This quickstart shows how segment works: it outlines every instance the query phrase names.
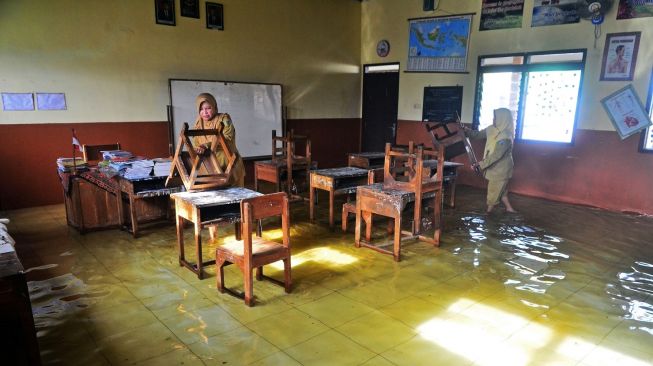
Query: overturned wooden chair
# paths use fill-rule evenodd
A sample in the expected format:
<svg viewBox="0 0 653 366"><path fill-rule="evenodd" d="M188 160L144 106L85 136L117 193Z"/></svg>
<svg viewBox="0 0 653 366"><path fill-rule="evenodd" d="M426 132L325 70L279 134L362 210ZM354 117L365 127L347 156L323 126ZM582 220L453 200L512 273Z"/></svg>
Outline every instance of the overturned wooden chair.
<svg viewBox="0 0 653 366"><path fill-rule="evenodd" d="M249 307L254 305L252 270L257 269L256 280L267 279L284 287L286 293L291 292L291 255L289 229L289 202L286 192L279 192L248 199L241 200L241 234L242 240L234 240L216 248L217 288L222 294L226 291L238 296L236 292L228 289L224 286L224 266L235 263L240 269L244 278L244 301ZM282 244L259 237L253 237L252 232L255 227L254 221L273 216L281 216L281 222L283 238ZM263 266L280 260L283 261L284 271L284 278L283 282L263 275Z"/></svg>
<svg viewBox="0 0 653 366"><path fill-rule="evenodd" d="M438 150L424 150L421 146L416 148L415 152L398 151L392 148L390 144L386 144L386 156L384 166L384 182L357 188L356 210L355 247L364 246L384 253L393 255L394 261L399 261L401 257L401 241L416 238L439 246L442 225L441 221L442 201L442 188L444 164L444 147L440 146ZM394 219L394 238L391 242L375 243L370 242L372 218L374 214ZM422 209L423 201L426 197L432 195L433 214L432 223L434 227L433 237L427 237L423 235L425 225L422 221ZM410 231L402 231L402 214L406 206L413 202L413 222ZM425 158L438 160L437 172L431 177L424 168L423 163ZM391 167L405 165L405 174L396 174ZM366 232L365 239L361 239L361 226L364 219L366 223ZM391 245L391 250L384 248Z"/></svg>
<svg viewBox="0 0 653 366"><path fill-rule="evenodd" d="M186 122L184 123L169 175L166 181L166 186L170 186L172 182L176 178L180 178L184 185L187 191L214 189L229 186L229 182L230 174L237 157L235 153L231 151L226 143L222 134L222 127L215 129L197 129L191 130ZM210 146L210 151L203 155L198 155L195 151L195 146L192 137L205 136L211 141ZM220 146L226 155L228 163L226 167L222 169L213 151L215 151L217 146Z"/></svg>

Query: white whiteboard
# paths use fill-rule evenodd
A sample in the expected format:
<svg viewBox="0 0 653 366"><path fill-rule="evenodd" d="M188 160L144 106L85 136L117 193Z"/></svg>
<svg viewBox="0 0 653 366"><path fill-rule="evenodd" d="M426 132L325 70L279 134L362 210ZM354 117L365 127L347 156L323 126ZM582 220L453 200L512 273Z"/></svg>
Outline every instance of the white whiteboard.
<svg viewBox="0 0 653 366"><path fill-rule="evenodd" d="M205 92L211 93L216 99L219 112L230 114L236 130L236 145L241 156L245 158L270 155L272 150L271 130L276 130L279 136L282 131L282 88L280 84L263 84L219 81L169 79L169 83L172 126L173 149L177 147L180 132L185 121L192 130L198 114L195 105L195 100L198 95Z"/></svg>

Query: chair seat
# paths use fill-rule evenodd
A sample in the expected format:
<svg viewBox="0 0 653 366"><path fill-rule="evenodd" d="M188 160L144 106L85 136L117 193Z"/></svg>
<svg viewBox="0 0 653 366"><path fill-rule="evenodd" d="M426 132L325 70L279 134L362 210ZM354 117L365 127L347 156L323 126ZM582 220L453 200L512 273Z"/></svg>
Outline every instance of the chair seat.
<svg viewBox="0 0 653 366"><path fill-rule="evenodd" d="M254 237L252 240L252 255L255 256L267 255L281 251L286 250L282 244L272 241L266 240L262 238ZM242 241L233 240L222 245L216 248L217 251L221 251L225 252L230 253L236 256L244 256L244 246Z"/></svg>

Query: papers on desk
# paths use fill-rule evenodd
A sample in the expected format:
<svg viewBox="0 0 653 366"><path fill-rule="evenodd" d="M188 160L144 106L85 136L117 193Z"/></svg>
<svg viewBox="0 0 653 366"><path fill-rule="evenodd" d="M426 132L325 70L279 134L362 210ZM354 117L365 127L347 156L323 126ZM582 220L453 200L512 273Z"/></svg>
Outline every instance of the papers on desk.
<svg viewBox="0 0 653 366"><path fill-rule="evenodd" d="M78 171L87 170L88 166L84 159L80 157L74 158L76 159L70 158L65 158L61 157L56 160L57 166L59 171L64 172L71 172L75 166Z"/></svg>
<svg viewBox="0 0 653 366"><path fill-rule="evenodd" d="M154 165L154 161L146 159L142 160L134 160L130 162L130 166L126 167L125 171L123 175L126 179L136 179L149 177L152 171Z"/></svg>
<svg viewBox="0 0 653 366"><path fill-rule="evenodd" d="M131 152L122 150L107 150L105 151L101 151L104 160L109 160L113 162L123 162L128 160L132 158L133 154Z"/></svg>
<svg viewBox="0 0 653 366"><path fill-rule="evenodd" d="M170 172L170 170L172 163L171 159L168 159L160 158L158 159L154 159L154 170L153 174L156 176L168 176Z"/></svg>

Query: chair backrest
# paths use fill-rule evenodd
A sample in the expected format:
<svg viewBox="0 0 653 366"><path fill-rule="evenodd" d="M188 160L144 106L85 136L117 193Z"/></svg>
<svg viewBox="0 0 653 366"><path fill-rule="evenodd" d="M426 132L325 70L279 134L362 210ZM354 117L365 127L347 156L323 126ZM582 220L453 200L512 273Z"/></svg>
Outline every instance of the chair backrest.
<svg viewBox="0 0 653 366"><path fill-rule="evenodd" d="M288 195L284 192L277 192L247 199L241 200L241 233L244 241L251 244L252 233L256 226L255 221L270 217L281 216L283 239L283 245L287 247L289 244L289 204ZM251 255L251 245L245 245L245 256Z"/></svg>
<svg viewBox="0 0 653 366"><path fill-rule="evenodd" d="M427 150L420 146L415 147L411 140L408 150L393 148L390 143L386 144L386 154L384 166L384 188L392 188L416 193L420 198L422 193L437 189L441 189L443 180L444 160L444 146L440 145L436 150ZM436 161L435 174L431 176L428 169L424 167L426 159ZM403 176L395 171L403 169Z"/></svg>
<svg viewBox="0 0 653 366"><path fill-rule="evenodd" d="M103 160L101 151L120 150L120 145L118 142L111 144L90 145L84 144L83 147L83 157L86 162L97 162Z"/></svg>
<svg viewBox="0 0 653 366"><path fill-rule="evenodd" d="M471 164L478 162L469 140L464 133L459 122L449 122L447 123L425 123L426 130L430 133L433 146L437 149L438 145L443 145L445 149L445 160L450 160L455 157L466 154Z"/></svg>
<svg viewBox="0 0 653 366"><path fill-rule="evenodd" d="M300 135L295 135L292 128L286 136L276 136L276 130L272 130L272 160L280 160L289 161L297 163L306 161L310 163L311 155L311 143L308 136ZM296 146L297 142L305 144L305 155L298 155L296 151Z"/></svg>

